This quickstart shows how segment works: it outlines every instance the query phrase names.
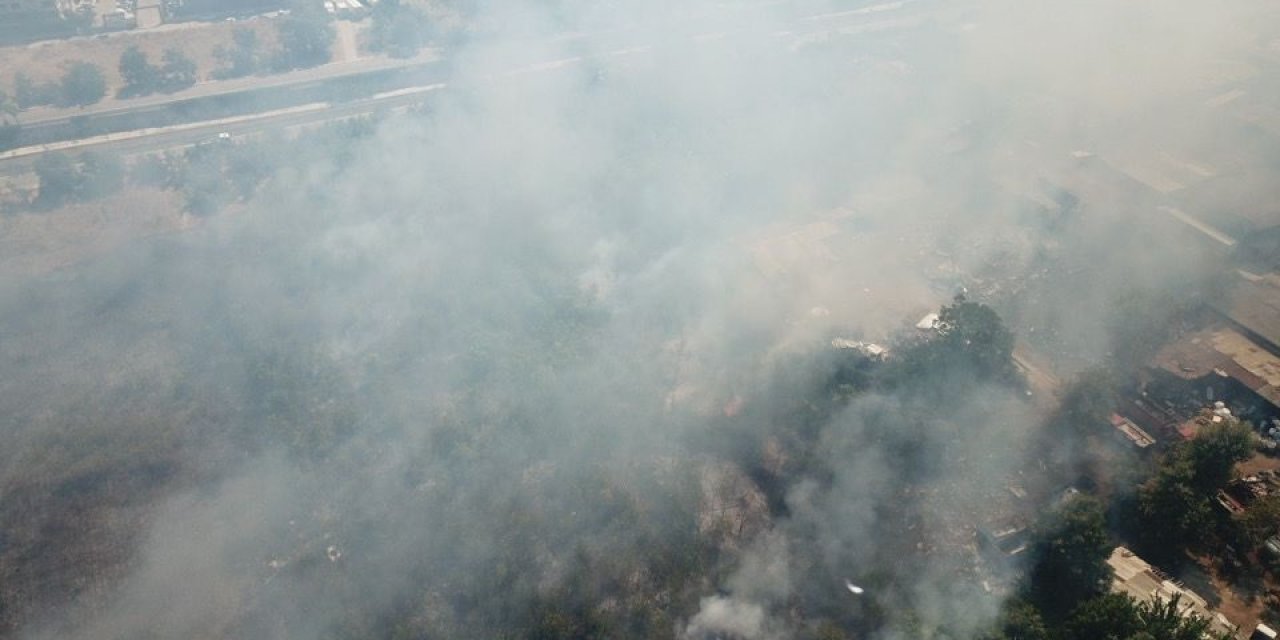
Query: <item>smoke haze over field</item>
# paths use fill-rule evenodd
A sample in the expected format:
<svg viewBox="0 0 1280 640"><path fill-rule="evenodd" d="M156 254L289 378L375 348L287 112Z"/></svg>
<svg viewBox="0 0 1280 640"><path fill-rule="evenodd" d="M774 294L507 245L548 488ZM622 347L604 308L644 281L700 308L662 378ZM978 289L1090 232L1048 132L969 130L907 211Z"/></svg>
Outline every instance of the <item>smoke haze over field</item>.
<svg viewBox="0 0 1280 640"><path fill-rule="evenodd" d="M828 620L857 638L974 637L1000 610L956 541L1012 482L1054 490L1056 480L1024 478L1044 417L1020 386L952 370L927 377L923 387L853 394L827 404L833 336L891 344L962 288L1001 311L1008 326L1073 372L1109 357L1133 295L1191 297L1219 266L1213 245L1158 209L1167 196L1140 183L1144 166L1203 157L1272 161L1272 139L1230 149L1248 127L1205 100L1274 75L1280 21L1272 2L1147 1L1040 4L1002 0L827 2L478 4L471 36L450 53L454 76L421 113L380 118L374 130L278 174L242 210L39 279L6 279L0 295L0 409L7 436L0 467L5 513L33 514L30 527L1 532L6 634L31 638L172 638L490 637L536 627L551 635L568 612L609 625L618 637L806 639ZM49 544L69 550L47 567L21 564ZM868 589L852 598L844 579Z"/></svg>

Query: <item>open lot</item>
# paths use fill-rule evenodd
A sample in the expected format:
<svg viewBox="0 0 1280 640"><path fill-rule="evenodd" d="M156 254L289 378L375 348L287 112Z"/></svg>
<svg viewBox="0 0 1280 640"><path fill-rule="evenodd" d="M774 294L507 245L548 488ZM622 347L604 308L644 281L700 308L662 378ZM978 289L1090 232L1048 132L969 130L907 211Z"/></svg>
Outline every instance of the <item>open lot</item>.
<svg viewBox="0 0 1280 640"><path fill-rule="evenodd" d="M131 189L96 202L72 204L50 211L20 214L0 215L0 276L5 279L31 277L68 266L112 250L127 242L158 233L177 231L190 227L195 220L184 213L180 195L174 192L151 189Z"/></svg>
<svg viewBox="0 0 1280 640"><path fill-rule="evenodd" d="M97 65L102 69L108 86L108 101L124 84L118 70L120 55L131 46L137 46L157 64L164 50L172 48L180 50L197 64L200 80L206 80L217 65L215 50L232 42L232 31L236 28L248 28L256 31L264 51L274 46L274 31L268 18L260 18L236 23L180 23L146 31L132 31L63 40L44 41L27 45L0 48L0 69L5 70L0 77L0 88L12 94L14 75L20 71L38 82L57 82L67 65L83 61Z"/></svg>

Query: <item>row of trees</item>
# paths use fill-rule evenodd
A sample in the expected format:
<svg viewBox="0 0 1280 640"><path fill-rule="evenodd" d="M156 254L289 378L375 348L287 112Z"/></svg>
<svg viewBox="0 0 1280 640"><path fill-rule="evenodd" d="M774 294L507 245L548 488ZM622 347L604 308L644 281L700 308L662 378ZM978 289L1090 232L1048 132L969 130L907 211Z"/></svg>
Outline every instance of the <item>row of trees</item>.
<svg viewBox="0 0 1280 640"><path fill-rule="evenodd" d="M243 77L261 73L277 73L296 69L313 67L330 62L335 31L326 13L305 5L278 20L276 38L279 47L274 51L264 50L258 32L250 28L240 27L233 30L231 44L218 46L213 53L219 65L210 73L213 79L227 79Z"/></svg>
<svg viewBox="0 0 1280 640"><path fill-rule="evenodd" d="M427 42L431 34L431 26L428 16L421 8L407 4L399 0L383 0L374 6L371 17L371 26L369 36L369 49L378 52L383 52L393 57L407 58L417 54Z"/></svg>
<svg viewBox="0 0 1280 640"><path fill-rule="evenodd" d="M1018 600L1007 607L997 629L986 635L982 640L1233 640L1231 634L1213 635L1209 620L1194 616L1182 616L1180 598L1176 597L1167 602L1157 599L1138 601L1125 594L1105 593L1083 601L1059 625L1048 624L1034 606Z"/></svg>
<svg viewBox="0 0 1280 640"><path fill-rule="evenodd" d="M16 112L36 106L51 105L66 107L83 107L99 102L107 93L106 79L101 69L96 65L86 62L76 62L68 65L58 82L37 82L23 72L15 73L11 108L16 108L11 115L16 119Z"/></svg>
<svg viewBox="0 0 1280 640"><path fill-rule="evenodd" d="M1189 548L1200 548L1215 538L1218 515L1213 503L1214 495L1230 481L1235 464L1250 457L1254 449L1254 436L1250 426L1244 422L1226 421L1203 428L1194 440L1175 445L1161 460L1155 474L1139 491L1137 509L1141 525L1138 529L1153 554L1171 556Z"/></svg>
<svg viewBox="0 0 1280 640"><path fill-rule="evenodd" d="M126 175L125 165L118 157L94 152L86 152L74 160L68 155L54 152L43 155L34 163L33 168L39 182L39 192L34 204L42 208L53 208L72 202L87 201L107 196L117 192L124 186Z"/></svg>
<svg viewBox="0 0 1280 640"><path fill-rule="evenodd" d="M38 182L38 194L32 203L35 208L47 210L72 203L91 201L115 194L128 184L178 191L183 194L189 211L198 215L210 215L236 199L247 198L270 173L265 152L259 145L203 144L179 153L169 153L141 158L128 168L117 156L90 152L74 157L57 152L42 155L33 166Z"/></svg>
<svg viewBox="0 0 1280 640"><path fill-rule="evenodd" d="M235 29L232 46L220 48L214 52L221 65L210 74L219 79L245 76L265 71L279 72L316 66L330 61L335 31L323 8L307 3L276 22L279 47L275 52L262 52L256 31L246 28ZM107 95L107 82L102 68L88 61L69 64L58 82L38 82L22 71L15 74L11 101L3 99L8 94L0 94L1 124L16 125L16 112L38 106L84 107L99 102ZM125 84L118 92L119 97L131 97L185 89L195 84L199 78L197 63L179 49L170 48L163 51L158 64L152 62L148 54L135 45L126 50L119 59L118 70ZM405 9L403 15L417 15ZM403 38L391 38L397 43Z"/></svg>
<svg viewBox="0 0 1280 640"><path fill-rule="evenodd" d="M181 51L173 48L167 49L163 52L160 65L155 65L150 62L148 55L135 45L126 50L121 56L118 67L119 72L125 83L117 94L122 97L138 96L159 92L173 92L193 86L197 79L197 65Z"/></svg>
<svg viewBox="0 0 1280 640"><path fill-rule="evenodd" d="M16 144L20 130L18 119L19 109L15 100L4 91L0 89L0 151L11 148Z"/></svg>
<svg viewBox="0 0 1280 640"><path fill-rule="evenodd" d="M330 17L319 5L304 2L297 5L291 13L276 22L278 49L265 51L256 30L242 27L233 30L231 45L218 46L213 53L219 65L209 73L211 78L220 80L317 66L331 61L335 33ZM24 72L15 73L12 95L0 89L0 151L17 145L21 126L18 116L21 111L38 106L85 107L101 101L108 93L107 81L101 68L89 62L76 62L67 67L62 77L56 82L38 82ZM177 48L164 49L157 64L137 45L128 48L120 57L117 68L124 82L116 95L123 98L178 91L194 86L199 77L197 62ZM368 48L396 57L411 57L427 43L430 31L429 19L422 9L396 0L383 0L373 11Z"/></svg>
<svg viewBox="0 0 1280 640"><path fill-rule="evenodd" d="M1023 597L1008 604L996 626L983 640L1094 640L1106 638L1121 640L1224 640L1230 636L1214 636L1208 619L1181 615L1179 599L1139 601L1127 595L1110 592L1111 573L1105 562L1113 547L1107 532L1105 505L1096 498L1083 496L1075 498L1043 517L1035 528L1031 567ZM1236 458L1230 444L1224 454L1219 448L1233 437L1224 432L1208 435L1190 447L1197 453L1177 456L1204 456L1218 461L1203 463L1210 475L1220 469L1222 462Z"/></svg>
<svg viewBox="0 0 1280 640"><path fill-rule="evenodd" d="M230 79L265 72L279 72L316 66L329 62L332 56L333 28L323 11L302 10L281 19L277 24L277 39L280 47L274 52L264 52L256 30L242 27L233 30L231 46L220 46L213 52L220 65L210 73L214 79ZM133 45L121 55L119 70L126 83L120 92L121 97L180 90L192 86L197 80L197 68L195 63L175 48L163 51L160 65L152 64L146 53Z"/></svg>
<svg viewBox="0 0 1280 640"><path fill-rule="evenodd" d="M1233 479L1235 465L1254 455L1256 436L1249 422L1229 420L1205 426L1193 440L1174 444L1151 465L1129 455L1130 468L1119 468L1113 463L1101 473L1111 476L1110 483L1141 485L1132 499L1121 499L1117 513L1124 532L1142 546L1143 554L1161 561L1179 561L1187 551L1219 550L1231 546L1242 552L1257 549L1267 537L1280 531L1280 498L1259 499L1242 517L1231 519L1214 506L1215 495ZM1051 425L1053 433L1070 437L1114 437L1108 418L1117 405L1115 374L1105 368L1083 372L1066 392ZM1087 475L1100 470L1081 469Z"/></svg>
<svg viewBox="0 0 1280 640"><path fill-rule="evenodd" d="M234 202L246 200L275 172L297 163L318 159L341 162L344 158L339 151L358 139L371 135L375 128L373 120L359 119L324 127L292 139L275 136L249 142L207 141L182 150L144 156L127 165L117 156L89 151L74 157L57 151L41 155L33 167L38 181L38 194L31 204L36 208L45 210L73 203L90 201L114 194L127 184L179 192L183 197L187 211L196 215L211 215Z"/></svg>

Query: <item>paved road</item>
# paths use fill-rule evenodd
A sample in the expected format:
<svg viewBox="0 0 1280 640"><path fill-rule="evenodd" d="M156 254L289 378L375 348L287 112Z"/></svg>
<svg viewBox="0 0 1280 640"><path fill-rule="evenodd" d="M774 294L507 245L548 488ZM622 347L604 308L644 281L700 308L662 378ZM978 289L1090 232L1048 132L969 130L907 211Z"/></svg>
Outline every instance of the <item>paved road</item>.
<svg viewBox="0 0 1280 640"><path fill-rule="evenodd" d="M319 123L418 104L431 89L443 88L448 82L448 65L441 64L416 78L417 86L366 99L334 104L314 103L257 114L80 139L0 153L0 175L15 176L28 173L35 158L48 150L79 151L91 149L128 155L186 146L210 139L225 131L237 137L269 129ZM750 5L791 4L808 9L787 23L791 28L771 34L729 27L724 19L705 15L690 24L684 38L701 44L736 37L756 38L766 34L782 44L797 42L816 35L866 32L875 29L896 29L920 24L930 12L926 0L902 0L877 4L842 2L838 0L786 0ZM156 109L192 98L275 88L290 89L330 79L359 75L372 70L420 66L440 58L437 51L425 51L416 58L404 60L363 59L356 64L335 64L278 76L211 83L169 96L154 96L129 102L129 106L84 110L84 114L128 113ZM554 40L605 39L620 46L597 57L601 58L648 54L655 49L649 44L630 41L635 30L623 29L608 34L564 34ZM574 56L518 65L493 79L499 82L504 75L547 72L583 63L588 56ZM65 114L34 122L50 124L70 120ZM726 30L703 29L724 26ZM832 8L845 7L838 11L828 11Z"/></svg>
<svg viewBox="0 0 1280 640"><path fill-rule="evenodd" d="M22 150L0 159L0 176L16 177L32 172L32 162L47 151L63 150L76 152L97 151L129 156L187 147L206 142L217 142L219 134L226 133L233 138L247 137L269 130L281 131L383 112L393 112L421 104L433 93L447 86L443 83L410 88L358 101L336 104L316 103L249 116L188 124L158 129L100 136L62 144L46 145L38 149Z"/></svg>
<svg viewBox="0 0 1280 640"><path fill-rule="evenodd" d="M194 99L235 94L251 90L280 89L363 74L375 71L408 68L439 60L441 55L437 49L429 49L412 58L402 59L372 58L360 58L352 61L332 63L313 68L268 76L256 76L227 80L202 82L188 89L170 94L160 94L124 100L109 98L100 103L82 109L40 108L25 111L20 115L23 126L38 126L44 124L65 122L77 117L110 115L154 108Z"/></svg>

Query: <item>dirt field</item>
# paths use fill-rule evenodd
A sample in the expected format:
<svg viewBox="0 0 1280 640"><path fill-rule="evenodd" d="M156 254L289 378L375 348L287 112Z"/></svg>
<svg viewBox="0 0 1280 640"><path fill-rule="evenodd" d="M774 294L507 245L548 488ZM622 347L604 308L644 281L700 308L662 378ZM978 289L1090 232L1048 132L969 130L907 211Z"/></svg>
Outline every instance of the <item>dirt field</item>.
<svg viewBox="0 0 1280 640"><path fill-rule="evenodd" d="M24 278L56 270L109 251L132 239L153 234L178 231L191 227L195 221L182 212L181 195L171 191L132 188L116 195L94 202L70 205L51 211L0 215L0 278Z"/></svg>
<svg viewBox="0 0 1280 640"><path fill-rule="evenodd" d="M1237 470L1240 476L1247 476L1256 474L1261 471L1268 470L1276 471L1280 469L1280 458L1262 455L1263 454L1255 454L1252 458L1238 465Z"/></svg>
<svg viewBox="0 0 1280 640"><path fill-rule="evenodd" d="M1214 608L1244 631L1252 631L1259 621L1264 608L1264 598L1268 585L1262 582L1250 585L1233 584L1223 577L1212 559L1202 557L1197 559L1197 564L1203 573L1208 585L1218 600Z"/></svg>
<svg viewBox="0 0 1280 640"><path fill-rule="evenodd" d="M136 45L148 55L153 64L158 64L163 50L176 47L197 63L199 79L206 80L218 64L213 51L220 45L231 46L232 30L238 27L251 28L257 32L261 48L265 51L273 49L275 31L269 18L258 18L232 23L180 23L146 31L130 31L88 38L46 41L23 46L0 47L0 88L12 94L14 73L24 72L38 82L57 81L70 63L85 61L98 65L104 72L110 97L123 85L118 69L120 55L131 46Z"/></svg>

